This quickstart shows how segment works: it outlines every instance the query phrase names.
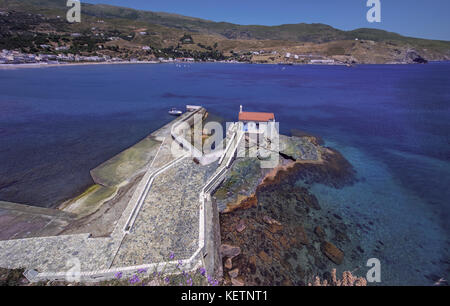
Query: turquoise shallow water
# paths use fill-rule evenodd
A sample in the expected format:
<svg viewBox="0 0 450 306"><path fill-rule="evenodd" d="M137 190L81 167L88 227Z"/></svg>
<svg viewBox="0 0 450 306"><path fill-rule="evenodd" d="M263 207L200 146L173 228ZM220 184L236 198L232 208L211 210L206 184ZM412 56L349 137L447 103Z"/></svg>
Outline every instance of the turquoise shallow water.
<svg viewBox="0 0 450 306"><path fill-rule="evenodd" d="M199 104L230 121L236 120L240 103L247 110L275 112L283 134L298 129L322 136L328 144L341 152L355 167L359 180L357 184L338 190L315 184L312 189L323 205L341 213L346 221L359 224L364 248L370 250L379 239L384 245L381 256L386 284L430 284L438 277L449 278L449 257L450 143L450 63L434 63L427 65L408 65L360 66L353 68L333 66L304 66L197 64L180 66L170 65L110 65L7 70L0 70L0 200L51 207L81 191L92 183L88 171L132 144L172 119L166 112L171 107L182 107L186 104Z"/></svg>
<svg viewBox="0 0 450 306"><path fill-rule="evenodd" d="M441 209L423 201L417 193L410 190L382 163L353 147L342 146L332 142L326 144L339 150L351 161L357 172L359 181L354 185L345 187L339 190L319 184L312 185L311 190L316 196L323 207L336 212L348 223L357 225L357 234L354 238L359 240L359 244L365 252L364 260L373 257L378 258L381 263L381 276L382 284L396 285L409 284L419 285L430 284L442 277L448 280L448 256L448 230L445 218L442 214ZM425 163L435 163L427 166L442 167L444 163L434 160L419 161ZM436 175L445 175L445 170ZM364 261L359 264L365 267ZM364 268L359 271L369 270Z"/></svg>

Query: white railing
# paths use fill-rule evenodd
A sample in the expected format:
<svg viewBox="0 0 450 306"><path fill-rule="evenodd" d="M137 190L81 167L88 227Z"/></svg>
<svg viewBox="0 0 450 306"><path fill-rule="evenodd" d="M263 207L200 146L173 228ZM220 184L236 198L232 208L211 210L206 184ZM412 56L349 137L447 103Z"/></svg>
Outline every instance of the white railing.
<svg viewBox="0 0 450 306"><path fill-rule="evenodd" d="M220 159L219 160L218 164L220 165L225 157L234 140L236 136L236 133L234 133L231 138L226 147L225 150L222 155Z"/></svg>
<svg viewBox="0 0 450 306"><path fill-rule="evenodd" d="M171 129L171 134L172 138L191 154L195 157L199 157L198 158L202 156L202 152L199 150L182 136L178 133L184 131L184 129L179 129L181 124L185 123L188 120L193 116L198 113L203 109L201 108L193 112L173 125ZM194 119L194 126L195 124L195 117Z"/></svg>
<svg viewBox="0 0 450 306"><path fill-rule="evenodd" d="M148 179L144 188L144 190L141 194L132 211L123 229L124 233L130 233L135 221L144 202L150 190L150 188L154 180L158 175L166 170L171 167L186 156L183 155L166 164L151 174Z"/></svg>

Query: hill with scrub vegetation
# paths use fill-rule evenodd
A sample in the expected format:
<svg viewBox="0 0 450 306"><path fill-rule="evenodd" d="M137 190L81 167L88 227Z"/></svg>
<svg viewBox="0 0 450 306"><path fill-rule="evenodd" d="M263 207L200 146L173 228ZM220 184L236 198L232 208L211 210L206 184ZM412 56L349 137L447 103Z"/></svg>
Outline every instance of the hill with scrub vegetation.
<svg viewBox="0 0 450 306"><path fill-rule="evenodd" d="M398 34L375 29L358 29L351 31L343 31L324 24L288 24L276 26L244 25L213 21L167 13L144 11L102 4L95 5L82 3L82 11L81 23L69 23L65 20L68 9L65 0L0 0L0 49L15 50L27 53L65 53L85 55L105 55L126 59L134 58L142 60L161 58L191 57L197 60L231 60L261 63L309 63L313 60L326 60L338 63L409 63L450 59L450 42L405 37Z"/></svg>

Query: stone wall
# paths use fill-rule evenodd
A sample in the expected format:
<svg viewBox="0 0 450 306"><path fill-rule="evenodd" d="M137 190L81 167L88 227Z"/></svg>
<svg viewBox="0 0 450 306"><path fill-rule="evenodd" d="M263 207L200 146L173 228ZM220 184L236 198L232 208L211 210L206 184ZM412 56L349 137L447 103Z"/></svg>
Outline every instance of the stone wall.
<svg viewBox="0 0 450 306"><path fill-rule="evenodd" d="M222 258L219 250L221 242L220 228L219 217L219 212L215 201L205 201L205 211L204 215L205 219L205 241L203 263L208 275L216 279L221 279L223 275Z"/></svg>

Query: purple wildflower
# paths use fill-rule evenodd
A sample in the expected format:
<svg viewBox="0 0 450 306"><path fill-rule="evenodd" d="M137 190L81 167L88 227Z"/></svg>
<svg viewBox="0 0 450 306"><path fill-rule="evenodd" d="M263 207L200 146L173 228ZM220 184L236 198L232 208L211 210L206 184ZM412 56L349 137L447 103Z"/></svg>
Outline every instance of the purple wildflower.
<svg viewBox="0 0 450 306"><path fill-rule="evenodd" d="M116 277L114 278L121 279L123 274L121 273L123 272L117 272L114 276Z"/></svg>
<svg viewBox="0 0 450 306"><path fill-rule="evenodd" d="M138 270L138 273L142 273L140 274L145 273L147 272L147 269L142 268Z"/></svg>
<svg viewBox="0 0 450 306"><path fill-rule="evenodd" d="M165 280L166 283L169 283L170 282L169 277L166 277Z"/></svg>
<svg viewBox="0 0 450 306"><path fill-rule="evenodd" d="M134 284L140 282L140 280L138 276L136 275L132 275L134 276L129 279L130 284Z"/></svg>
<svg viewBox="0 0 450 306"><path fill-rule="evenodd" d="M189 278L186 282L188 286L192 286L193 284L192 278Z"/></svg>
<svg viewBox="0 0 450 306"><path fill-rule="evenodd" d="M218 280L216 280L210 277L210 276L206 277L208 278L208 283L213 286L217 286L219 284Z"/></svg>
<svg viewBox="0 0 450 306"><path fill-rule="evenodd" d="M202 276L205 276L206 272L205 268L201 267L200 269L199 267L199 271Z"/></svg>
<svg viewBox="0 0 450 306"><path fill-rule="evenodd" d="M175 255L173 252L169 255L171 256L169 257L171 260L174 259Z"/></svg>

